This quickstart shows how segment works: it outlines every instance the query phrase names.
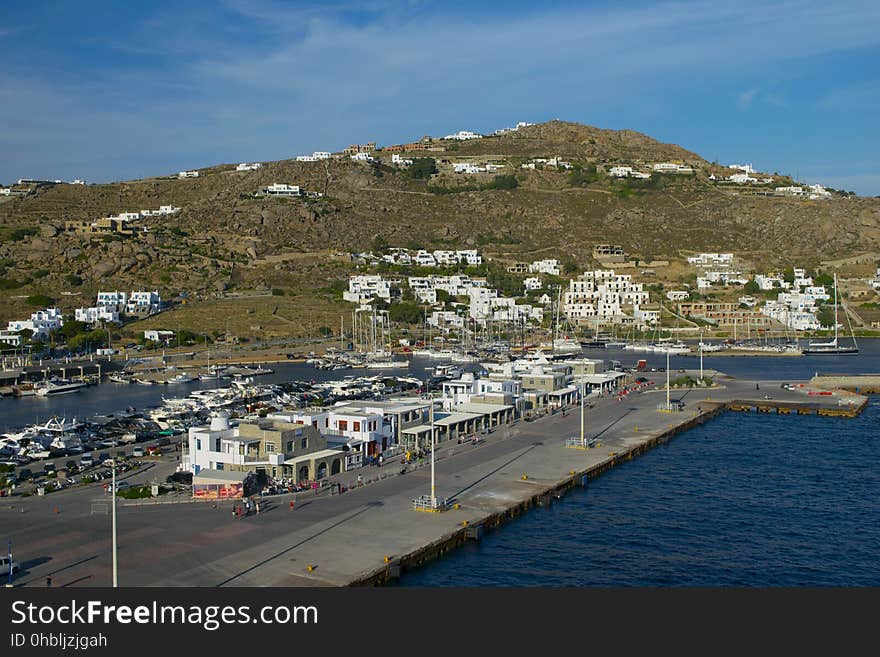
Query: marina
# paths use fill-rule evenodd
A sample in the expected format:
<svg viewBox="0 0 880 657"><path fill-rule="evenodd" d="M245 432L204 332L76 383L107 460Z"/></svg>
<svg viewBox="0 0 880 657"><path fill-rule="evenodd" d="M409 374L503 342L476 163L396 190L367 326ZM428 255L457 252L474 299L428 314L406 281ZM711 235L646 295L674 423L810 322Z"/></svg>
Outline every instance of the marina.
<svg viewBox="0 0 880 657"><path fill-rule="evenodd" d="M596 398L587 414L587 432L595 447L566 449L563 438L578 427L577 406L501 424L478 442L441 441L435 453L439 495L450 503L445 512L424 514L412 511L412 500L428 491L428 463L399 464L393 461L381 467L343 473L333 478L346 492L333 494L334 488L289 494L298 506L292 515L286 508L287 497L282 496L273 511L260 516L257 534L241 535L220 510L200 502L122 506L120 543L129 546L126 582L132 585L283 586L306 585L368 585L394 581L402 574L471 541L534 508L550 505L567 493L589 485L591 479L731 410L748 410L785 416L811 413L827 422L847 422L864 408L868 399L856 393L836 390L824 395L807 381L741 379L716 372L712 389L675 391L683 406L678 412L657 412L664 392L649 388L634 388L625 398L615 394ZM109 571L104 562L109 558L106 533L99 530L101 520L74 511L73 499L52 547L57 563L69 564L71 580L88 573L90 585L101 584ZM26 508L27 524L15 513L6 516L23 543L59 522L39 497L14 502ZM143 522L157 523L176 558L159 569L151 564L149 551L132 542ZM209 541L211 556L187 546L193 531ZM77 531L75 544L63 522L76 522L87 534ZM63 493L88 499L88 490ZM92 554L94 558L87 565L75 563ZM38 582L39 569L35 567L33 583Z"/></svg>

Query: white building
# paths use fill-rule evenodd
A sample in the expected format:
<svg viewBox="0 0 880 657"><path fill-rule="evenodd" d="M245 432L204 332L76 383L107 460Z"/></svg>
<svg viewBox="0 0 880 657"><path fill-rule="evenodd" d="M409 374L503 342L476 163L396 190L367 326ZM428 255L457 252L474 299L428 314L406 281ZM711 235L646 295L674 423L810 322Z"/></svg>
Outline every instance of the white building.
<svg viewBox="0 0 880 657"><path fill-rule="evenodd" d="M199 172L196 170L189 171L180 171L177 177L181 179L186 178L195 178L199 177Z"/></svg>
<svg viewBox="0 0 880 657"><path fill-rule="evenodd" d="M689 299L689 292L684 290L671 290L666 293L667 300L668 299L671 301L683 301Z"/></svg>
<svg viewBox="0 0 880 657"><path fill-rule="evenodd" d="M24 330L28 330L32 331L32 339L39 340L46 339L51 331L59 329L63 326L63 318L60 310L56 307L52 307L32 313L29 320L14 320L8 322L7 330L11 332L19 332Z"/></svg>
<svg viewBox="0 0 880 657"><path fill-rule="evenodd" d="M753 278L763 292L775 289L788 289L791 285L785 281L781 275L770 275L758 274Z"/></svg>
<svg viewBox="0 0 880 657"><path fill-rule="evenodd" d="M737 164L731 164L726 166L731 169L735 169L743 172L746 174L753 174L757 172L752 166L752 164L748 163L750 164L745 164L741 165Z"/></svg>
<svg viewBox="0 0 880 657"><path fill-rule="evenodd" d="M412 159L403 158L399 153L393 153L391 160L392 164L398 166L408 166L414 164Z"/></svg>
<svg viewBox="0 0 880 657"><path fill-rule="evenodd" d="M757 179L751 176L746 173L736 173L738 174L733 174L727 178L729 181L738 184L758 183Z"/></svg>
<svg viewBox="0 0 880 657"><path fill-rule="evenodd" d="M128 314L154 314L160 311L162 306L162 301L158 290L152 291L133 291L130 295L127 303L124 311Z"/></svg>
<svg viewBox="0 0 880 657"><path fill-rule="evenodd" d="M674 163L664 162L662 163L656 163L652 165L652 169L656 172L660 173L687 174L693 173L693 168L689 166Z"/></svg>
<svg viewBox="0 0 880 657"><path fill-rule="evenodd" d="M280 184L276 183L265 188L265 194L272 196L278 196L295 197L303 195L300 186L296 185Z"/></svg>
<svg viewBox="0 0 880 657"><path fill-rule="evenodd" d="M487 172L486 166L479 166L478 164L466 162L453 163L453 169L454 173L474 174Z"/></svg>
<svg viewBox="0 0 880 657"><path fill-rule="evenodd" d="M586 272L578 278L569 281L569 289L565 294L563 300L563 310L570 319L584 320L592 318L600 318L610 320L622 318L625 305L636 308L649 302L649 293L643 289L643 283L633 283L631 275L616 274L613 270L601 269Z"/></svg>
<svg viewBox="0 0 880 657"><path fill-rule="evenodd" d="M366 152L360 152L350 156L350 159L354 161L371 162L375 161L370 153Z"/></svg>
<svg viewBox="0 0 880 657"><path fill-rule="evenodd" d="M451 135L446 135L445 139L459 140L462 141L466 140L479 139L483 136L480 134L469 131L460 131Z"/></svg>
<svg viewBox="0 0 880 657"><path fill-rule="evenodd" d="M349 290L343 293L343 298L347 301L360 304L367 302L376 297L390 302L391 297L390 288L390 281L384 279L378 275L352 275L349 280Z"/></svg>
<svg viewBox="0 0 880 657"><path fill-rule="evenodd" d="M81 322L88 324L95 324L99 322L108 322L119 323L120 319L118 310L114 307L106 305L99 305L94 307L89 307L77 308L75 311L75 320Z"/></svg>
<svg viewBox="0 0 880 657"><path fill-rule="evenodd" d="M6 344L15 347L21 346L23 341L21 335L17 331L5 330L0 330L0 343Z"/></svg>
<svg viewBox="0 0 880 657"><path fill-rule="evenodd" d="M175 334L173 331L167 330L144 330L144 336L145 340L156 342L158 343L167 342L173 338Z"/></svg>
<svg viewBox="0 0 880 657"><path fill-rule="evenodd" d="M628 177L632 174L633 170L631 166L614 166L609 169L609 175L613 177L623 178Z"/></svg>
<svg viewBox="0 0 880 657"><path fill-rule="evenodd" d="M728 266L732 265L734 255L731 253L701 253L687 258L689 264L701 267L714 266Z"/></svg>
<svg viewBox="0 0 880 657"><path fill-rule="evenodd" d="M128 298L127 293L118 291L108 292L99 291L97 297L96 305L101 306L105 306L115 308L118 310L123 308L127 304Z"/></svg>
<svg viewBox="0 0 880 657"><path fill-rule="evenodd" d="M550 275L559 276L560 274L559 261L556 259L544 259L546 260L534 261L529 266L529 273L541 273Z"/></svg>
<svg viewBox="0 0 880 657"><path fill-rule="evenodd" d="M804 189L799 186L783 186L781 187L776 187L775 192L783 194L790 196L804 196Z"/></svg>
<svg viewBox="0 0 880 657"><path fill-rule="evenodd" d="M412 260L417 266L424 267L433 267L437 266L436 258L433 254L424 250L418 250Z"/></svg>
<svg viewBox="0 0 880 657"><path fill-rule="evenodd" d="M828 199L832 197L832 194L825 188L822 185L816 184L809 186L809 193L808 198L812 200L821 199Z"/></svg>
<svg viewBox="0 0 880 657"><path fill-rule="evenodd" d="M241 163L236 166L236 171L251 171L256 170L262 167L262 163L257 162L251 163L244 162L246 163Z"/></svg>
<svg viewBox="0 0 880 657"><path fill-rule="evenodd" d="M432 327L444 329L462 329L465 325L465 318L459 315L454 311L433 311L427 318L427 323Z"/></svg>
<svg viewBox="0 0 880 657"><path fill-rule="evenodd" d="M543 283L539 277L530 277L523 280L525 290L529 291L532 290L538 290L543 287Z"/></svg>

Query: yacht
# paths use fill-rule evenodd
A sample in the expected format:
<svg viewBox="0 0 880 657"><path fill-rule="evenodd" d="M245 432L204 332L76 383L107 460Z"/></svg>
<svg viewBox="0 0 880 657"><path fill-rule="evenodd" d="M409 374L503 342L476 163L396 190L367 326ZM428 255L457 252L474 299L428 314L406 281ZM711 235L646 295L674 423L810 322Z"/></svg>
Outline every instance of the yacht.
<svg viewBox="0 0 880 657"><path fill-rule="evenodd" d="M837 299L837 277L835 272L834 277L834 338L827 342L810 342L807 347L802 350L802 354L809 355L834 354L856 354L860 352L854 335L850 326L852 346L846 346L838 344L838 322ZM847 313L845 307L843 312Z"/></svg>
<svg viewBox="0 0 880 657"><path fill-rule="evenodd" d="M61 379L52 379L37 387L36 394L40 396L51 396L76 392L87 385L86 383Z"/></svg>

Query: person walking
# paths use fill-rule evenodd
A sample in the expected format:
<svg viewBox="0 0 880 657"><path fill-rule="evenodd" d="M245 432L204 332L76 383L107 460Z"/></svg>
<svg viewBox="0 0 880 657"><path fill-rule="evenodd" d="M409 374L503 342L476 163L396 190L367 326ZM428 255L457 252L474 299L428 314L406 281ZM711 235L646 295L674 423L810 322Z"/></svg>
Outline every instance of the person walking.
<svg viewBox="0 0 880 657"><path fill-rule="evenodd" d="M257 515L261 514L260 513L260 503L259 501L255 501L255 510Z"/></svg>
<svg viewBox="0 0 880 657"><path fill-rule="evenodd" d="M237 507L234 505L233 504L232 511L232 515L233 519L236 519L237 517Z"/></svg>

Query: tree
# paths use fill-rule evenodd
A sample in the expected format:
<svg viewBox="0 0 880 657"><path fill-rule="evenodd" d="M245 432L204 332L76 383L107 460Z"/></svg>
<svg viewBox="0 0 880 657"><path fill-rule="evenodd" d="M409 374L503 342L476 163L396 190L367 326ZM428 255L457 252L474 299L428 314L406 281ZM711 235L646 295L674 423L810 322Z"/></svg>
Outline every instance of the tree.
<svg viewBox="0 0 880 657"><path fill-rule="evenodd" d="M833 327L834 323L834 306L822 306L816 314L817 319L823 327Z"/></svg>
<svg viewBox="0 0 880 657"><path fill-rule="evenodd" d="M47 307L52 306L56 303L55 299L44 294L34 294L26 297L26 303L29 305L39 307Z"/></svg>
<svg viewBox="0 0 880 657"><path fill-rule="evenodd" d="M514 175L506 174L508 175L497 175L491 183L483 186L483 189L492 190L492 189L505 190L515 189L518 185L518 181Z"/></svg>
<svg viewBox="0 0 880 657"><path fill-rule="evenodd" d="M437 173L436 162L433 158L415 158L410 166L408 170L408 175L414 179L425 179L436 173Z"/></svg>
<svg viewBox="0 0 880 657"><path fill-rule="evenodd" d="M794 282L795 278L793 268L791 267L786 267L783 271L782 276L784 281L790 284Z"/></svg>
<svg viewBox="0 0 880 657"><path fill-rule="evenodd" d="M747 282L744 286L744 292L748 294L755 294L760 292L760 287L758 283L753 279Z"/></svg>
<svg viewBox="0 0 880 657"><path fill-rule="evenodd" d="M422 324L424 314L422 307L414 303L402 302L400 303L392 304L389 309L389 320L397 322L411 324Z"/></svg>
<svg viewBox="0 0 880 657"><path fill-rule="evenodd" d="M386 239L381 235L377 235L373 238L372 245L372 251L378 253L384 253L388 251L389 245Z"/></svg>

